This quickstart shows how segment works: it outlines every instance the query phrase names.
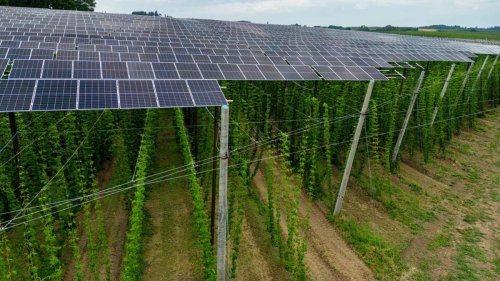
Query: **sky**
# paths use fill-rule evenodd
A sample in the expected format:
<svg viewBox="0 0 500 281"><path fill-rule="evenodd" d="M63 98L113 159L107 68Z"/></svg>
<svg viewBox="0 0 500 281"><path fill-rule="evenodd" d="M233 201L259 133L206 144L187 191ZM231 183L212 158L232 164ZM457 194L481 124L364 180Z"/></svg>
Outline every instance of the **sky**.
<svg viewBox="0 0 500 281"><path fill-rule="evenodd" d="M387 25L402 26L420 26L436 24L459 25L473 27L477 26L481 27L500 26L500 0L97 0L96 11L112 13L130 13L134 11L157 11L165 15L181 18L197 18L227 20L246 20L257 23L288 24L298 24L311 26L320 25L324 26L331 25L354 26L366 25L371 26L383 26Z"/></svg>

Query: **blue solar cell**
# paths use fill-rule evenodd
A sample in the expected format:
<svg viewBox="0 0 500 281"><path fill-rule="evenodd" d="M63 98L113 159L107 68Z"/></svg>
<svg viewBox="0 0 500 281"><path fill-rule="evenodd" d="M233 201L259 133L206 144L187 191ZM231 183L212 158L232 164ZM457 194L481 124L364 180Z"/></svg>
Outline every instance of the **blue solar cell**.
<svg viewBox="0 0 500 281"><path fill-rule="evenodd" d="M76 104L78 88L78 80L39 80L36 87L36 92L34 97L32 111L71 110L76 109Z"/></svg>
<svg viewBox="0 0 500 281"><path fill-rule="evenodd" d="M164 108L173 107L189 107L194 106L194 102L192 98L189 90L184 80L156 80L154 82L157 95L160 106Z"/></svg>
<svg viewBox="0 0 500 281"><path fill-rule="evenodd" d="M74 64L73 78L80 79L101 79L101 67L100 62L96 61L75 61Z"/></svg>
<svg viewBox="0 0 500 281"><path fill-rule="evenodd" d="M179 79L179 75L175 66L174 63L154 63L152 64L156 79Z"/></svg>
<svg viewBox="0 0 500 281"><path fill-rule="evenodd" d="M15 60L12 67L10 74L9 79L37 79L41 77L43 64L44 64L43 60Z"/></svg>
<svg viewBox="0 0 500 281"><path fill-rule="evenodd" d="M120 104L121 108L154 108L158 106L154 89L153 84L151 80L118 80L119 86L119 90Z"/></svg>
<svg viewBox="0 0 500 281"><path fill-rule="evenodd" d="M118 108L118 97L117 90L116 81L112 80L81 80L79 87L79 97L78 108L82 110L87 109L111 109Z"/></svg>
<svg viewBox="0 0 500 281"><path fill-rule="evenodd" d="M45 60L44 63L42 78L68 79L72 78L72 61L65 61L49 60Z"/></svg>
<svg viewBox="0 0 500 281"><path fill-rule="evenodd" d="M0 112L10 112L29 111L34 90L36 81L34 80L6 80L0 79Z"/></svg>
<svg viewBox="0 0 500 281"><path fill-rule="evenodd" d="M194 100L196 106L218 106L227 105L227 101L217 81L213 80L187 80L188 85Z"/></svg>

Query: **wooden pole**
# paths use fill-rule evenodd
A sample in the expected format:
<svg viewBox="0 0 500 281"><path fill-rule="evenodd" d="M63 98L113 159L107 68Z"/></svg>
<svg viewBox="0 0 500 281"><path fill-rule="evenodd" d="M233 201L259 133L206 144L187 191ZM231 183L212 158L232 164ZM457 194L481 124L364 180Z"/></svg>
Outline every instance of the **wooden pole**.
<svg viewBox="0 0 500 281"><path fill-rule="evenodd" d="M220 161L219 184L219 199L218 222L217 263L217 275L219 281L225 281L226 269L226 247L227 225L228 220L227 195L228 160L229 156L228 147L229 121L229 107L225 104L221 109L221 124L220 147Z"/></svg>
<svg viewBox="0 0 500 281"><path fill-rule="evenodd" d="M421 73L416 86L408 109L406 115L403 125L403 128L401 129L395 146L392 157L392 162L395 163L397 158L402 141L404 137L405 132L411 116L412 111L416 101L419 94L422 83L425 76L425 71L421 71Z"/></svg>
<svg viewBox="0 0 500 281"><path fill-rule="evenodd" d="M334 215L338 215L341 209L346 189L353 163L358 144L361 134L365 119L368 112L368 107L371 95L373 90L374 84L374 80L371 80L368 87L364 100L362 108L352 143L347 161L342 180L334 210Z"/></svg>
<svg viewBox="0 0 500 281"><path fill-rule="evenodd" d="M217 182L217 168L216 170L217 162L217 148L218 136L219 132L218 128L219 108L215 106L214 115L213 141L212 166L212 180L211 203L211 244L214 245L215 233L215 226L216 196L217 188L216 190Z"/></svg>
<svg viewBox="0 0 500 281"><path fill-rule="evenodd" d="M455 68L456 64L452 64L448 75L445 81L445 83L440 94L439 100L435 106L433 113L430 127L432 128L436 117L438 112L439 107L446 92L453 73Z"/></svg>

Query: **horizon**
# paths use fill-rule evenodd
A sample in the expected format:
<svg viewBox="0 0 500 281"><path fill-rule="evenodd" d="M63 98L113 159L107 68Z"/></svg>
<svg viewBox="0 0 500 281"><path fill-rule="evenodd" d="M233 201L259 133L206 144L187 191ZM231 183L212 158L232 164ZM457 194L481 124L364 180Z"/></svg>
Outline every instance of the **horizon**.
<svg viewBox="0 0 500 281"><path fill-rule="evenodd" d="M98 0L96 4L96 11L101 12L130 14L134 11L157 11L162 14L178 18L196 18L235 21L249 21L253 23L291 25L296 24L310 26L325 26L332 25L352 27L361 25L383 27L388 25L406 27L417 27L433 25L438 22L444 25L457 25L470 28L484 28L500 26L500 21L498 15L500 8L500 1L486 0L444 0L439 2L428 0L407 0L403 1L389 0L236 0L209 0L205 1L197 0L182 1L178 0Z"/></svg>

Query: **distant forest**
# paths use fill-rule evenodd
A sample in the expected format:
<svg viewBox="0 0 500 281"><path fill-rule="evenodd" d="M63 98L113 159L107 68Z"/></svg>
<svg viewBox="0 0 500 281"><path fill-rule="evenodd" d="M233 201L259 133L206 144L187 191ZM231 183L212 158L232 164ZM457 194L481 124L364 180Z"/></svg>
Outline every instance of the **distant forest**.
<svg viewBox="0 0 500 281"><path fill-rule="evenodd" d="M66 10L93 11L96 4L95 0L0 0L0 5L11 6L24 7L47 8Z"/></svg>
<svg viewBox="0 0 500 281"><path fill-rule="evenodd" d="M132 14L135 15L152 16L161 16L161 13L158 13L158 11L153 11L155 12L151 11L149 12L143 11L133 11Z"/></svg>
<svg viewBox="0 0 500 281"><path fill-rule="evenodd" d="M362 25L358 27L348 27L333 25L327 26L316 26L314 27L345 30L373 31L383 32L404 31L417 31L420 29L433 29L445 31L468 31L473 32L477 31L484 32L496 32L500 31L500 26L495 26L486 28L472 27L464 27L457 25L452 26L448 25L433 25L417 27L402 27L389 25L382 27L374 27L370 26Z"/></svg>

